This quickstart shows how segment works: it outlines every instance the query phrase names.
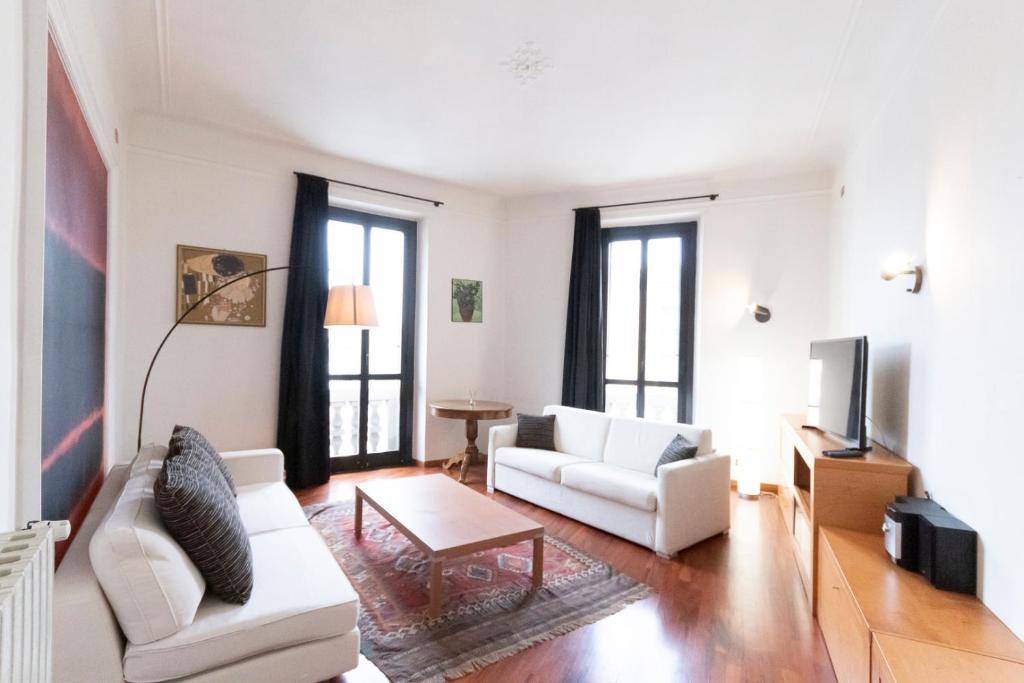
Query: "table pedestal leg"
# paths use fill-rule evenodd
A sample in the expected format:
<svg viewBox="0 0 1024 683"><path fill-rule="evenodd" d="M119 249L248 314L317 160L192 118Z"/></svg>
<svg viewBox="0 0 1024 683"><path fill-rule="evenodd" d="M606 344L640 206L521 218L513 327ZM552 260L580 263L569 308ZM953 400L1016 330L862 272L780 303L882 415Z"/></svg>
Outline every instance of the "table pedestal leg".
<svg viewBox="0 0 1024 683"><path fill-rule="evenodd" d="M466 419L466 432L467 444L461 468L459 479L460 483L465 483L469 467L473 459L479 452L475 442L478 435L478 421L474 419Z"/></svg>
<svg viewBox="0 0 1024 683"><path fill-rule="evenodd" d="M442 574L443 562L439 559L431 559L430 578L430 601L428 615L433 618L440 616L443 597L443 589Z"/></svg>
<svg viewBox="0 0 1024 683"><path fill-rule="evenodd" d="M356 539L361 538L362 531L363 498L358 488L355 493L354 527Z"/></svg>
<svg viewBox="0 0 1024 683"><path fill-rule="evenodd" d="M533 547L532 578L534 588L540 588L543 583L543 557L544 537L540 536L533 540Z"/></svg>

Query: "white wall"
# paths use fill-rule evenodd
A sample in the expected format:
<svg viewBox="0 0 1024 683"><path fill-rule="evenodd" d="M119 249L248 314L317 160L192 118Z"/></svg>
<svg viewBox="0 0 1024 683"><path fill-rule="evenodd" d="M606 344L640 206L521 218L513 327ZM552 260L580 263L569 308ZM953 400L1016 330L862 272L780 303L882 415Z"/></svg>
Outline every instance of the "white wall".
<svg viewBox="0 0 1024 683"><path fill-rule="evenodd" d="M124 366L118 391L125 413L117 443L118 460L133 458L138 398L148 359L174 318L175 245L187 244L265 253L271 266L287 263L295 192L294 170L445 200L443 208L332 184L331 201L414 218L420 222L417 399L416 459L445 459L464 445L462 424L425 416L425 400L466 397L470 388L479 389L481 397L503 395L503 289L499 200L481 193L276 143L154 116L139 116L132 124L127 154L128 187L125 196L125 243L121 286L124 291ZM175 422L194 424L223 450L267 446L275 444L279 361L286 274L270 274L268 285L267 328L182 325L166 347L151 378L143 441L166 441ZM466 277L484 280L484 324L450 323L450 278Z"/></svg>
<svg viewBox="0 0 1024 683"><path fill-rule="evenodd" d="M833 272L830 327L833 335L868 334L872 343L872 414L896 448L921 470L916 485L977 530L980 539L979 596L1019 635L1024 635L1024 586L1019 578L1024 559L1019 490L1024 481L1024 459L1019 455L1020 421L1024 406L1024 357L1021 353L1021 256L1024 252L1024 139L1020 130L1024 115L1020 68L1024 60L1024 5L1009 0L990 3L984 13L968 0L947 2L881 114L837 174L837 184L846 188L845 198L837 202L831 261ZM907 252L926 268L923 291L917 296L904 293L898 282L886 283L877 276L884 260L892 252Z"/></svg>
<svg viewBox="0 0 1024 683"><path fill-rule="evenodd" d="M735 455L739 447L739 430L736 418L738 360L744 356L760 357L764 370L762 477L765 482L777 481L776 426L782 412L802 412L806 407L808 341L825 334L826 261L831 176L824 175L741 182L676 182L517 198L508 203L507 259L508 335L506 345L507 397L521 411L536 411L546 404L560 402L565 319L573 230L573 207L720 192L716 202L667 204L602 211L604 225L643 224L694 218L699 221L700 250L694 421L713 428L716 448ZM745 308L753 299L771 308L773 317L768 324L757 324Z"/></svg>

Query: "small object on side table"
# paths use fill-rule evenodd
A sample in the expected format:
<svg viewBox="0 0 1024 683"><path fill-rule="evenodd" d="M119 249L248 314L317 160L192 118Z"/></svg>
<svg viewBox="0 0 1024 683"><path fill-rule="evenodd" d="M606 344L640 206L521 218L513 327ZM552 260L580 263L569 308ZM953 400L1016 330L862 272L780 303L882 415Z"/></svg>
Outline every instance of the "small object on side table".
<svg viewBox="0 0 1024 683"><path fill-rule="evenodd" d="M431 414L436 417L465 420L467 445L464 451L453 456L443 466L446 471L452 466L461 462L461 467L459 481L465 483L468 470L474 456L479 455L479 450L476 445L476 439L478 435L478 421L504 419L511 416L513 408L510 404L492 401L441 400L430 403Z"/></svg>

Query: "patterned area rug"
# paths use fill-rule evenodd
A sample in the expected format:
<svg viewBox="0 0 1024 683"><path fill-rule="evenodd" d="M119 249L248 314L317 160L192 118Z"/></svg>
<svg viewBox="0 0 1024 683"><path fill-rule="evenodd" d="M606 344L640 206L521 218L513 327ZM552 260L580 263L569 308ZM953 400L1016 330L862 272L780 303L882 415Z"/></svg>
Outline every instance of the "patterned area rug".
<svg viewBox="0 0 1024 683"><path fill-rule="evenodd" d="M362 640L362 653L395 683L448 681L510 656L534 644L551 639L598 620L648 595L651 589L559 539L549 536L545 539L544 586L536 591L531 588L532 542L477 553L447 562L444 568L444 611L436 620L427 617L429 566L421 552L369 505L364 506L362 541L354 539L352 502L338 504L318 504L303 508L312 525L320 532L361 598L359 624Z"/></svg>

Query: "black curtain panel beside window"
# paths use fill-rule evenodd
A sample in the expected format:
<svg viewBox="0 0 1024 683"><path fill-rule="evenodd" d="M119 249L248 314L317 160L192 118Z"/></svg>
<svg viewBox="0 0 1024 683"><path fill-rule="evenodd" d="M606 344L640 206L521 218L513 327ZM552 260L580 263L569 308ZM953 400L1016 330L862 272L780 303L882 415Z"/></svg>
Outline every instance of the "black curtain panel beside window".
<svg viewBox="0 0 1024 683"><path fill-rule="evenodd" d="M298 183L294 215L281 352L277 446L284 453L287 484L295 489L327 483L330 475L329 438L329 400L328 385L324 380L328 371L328 334L323 324L329 290L328 283L327 229L328 213L328 181L323 178L297 173Z"/></svg>
<svg viewBox="0 0 1024 683"><path fill-rule="evenodd" d="M575 211L575 225L567 313L563 369L562 398L563 405L598 411L604 411L604 338L602 329L602 248L600 210L596 208L582 208Z"/></svg>

